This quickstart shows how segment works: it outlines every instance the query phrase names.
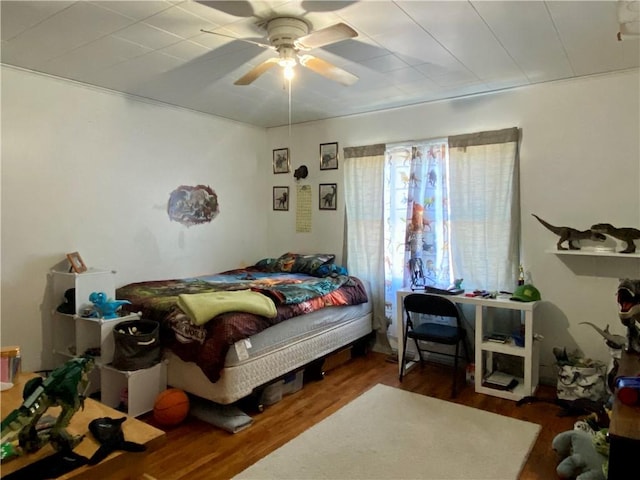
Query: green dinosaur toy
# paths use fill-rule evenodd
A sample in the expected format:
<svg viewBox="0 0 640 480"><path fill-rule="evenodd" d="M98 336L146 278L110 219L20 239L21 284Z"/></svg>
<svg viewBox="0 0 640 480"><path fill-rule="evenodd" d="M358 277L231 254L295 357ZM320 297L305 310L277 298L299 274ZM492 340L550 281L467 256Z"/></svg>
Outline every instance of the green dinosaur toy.
<svg viewBox="0 0 640 480"><path fill-rule="evenodd" d="M72 450L82 439L83 435L71 435L66 429L76 411L84 407L84 395L78 391L84 392L89 383L88 374L93 369L95 362L92 357L78 357L70 360L50 373L47 378L37 377L29 380L25 385L23 392L23 403L4 418L1 424L2 458L37 451L48 442L52 444L55 450ZM40 431L36 428L40 419L49 407L60 406L61 410L52 428ZM17 439L18 445L14 445Z"/></svg>

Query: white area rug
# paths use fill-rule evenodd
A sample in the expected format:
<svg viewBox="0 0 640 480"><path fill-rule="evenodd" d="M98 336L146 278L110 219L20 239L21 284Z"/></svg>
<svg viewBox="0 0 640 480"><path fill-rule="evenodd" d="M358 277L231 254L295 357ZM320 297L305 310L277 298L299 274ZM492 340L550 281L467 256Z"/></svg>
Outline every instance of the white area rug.
<svg viewBox="0 0 640 480"><path fill-rule="evenodd" d="M539 425L378 384L327 418L315 425L239 474L236 479L433 479L480 480L517 479L540 430Z"/></svg>

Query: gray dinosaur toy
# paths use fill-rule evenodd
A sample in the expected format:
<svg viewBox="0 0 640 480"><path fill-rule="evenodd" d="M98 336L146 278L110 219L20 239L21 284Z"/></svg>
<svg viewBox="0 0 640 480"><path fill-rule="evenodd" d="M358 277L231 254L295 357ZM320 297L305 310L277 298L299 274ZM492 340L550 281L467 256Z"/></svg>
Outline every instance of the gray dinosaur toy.
<svg viewBox="0 0 640 480"><path fill-rule="evenodd" d="M536 215L532 213L533 216L543 225L552 232L560 237L557 243L557 250L580 250L580 247L576 244L581 240L590 240L599 242L603 242L607 239L604 234L596 232L590 229L588 230L579 230L571 227L563 226L556 226L552 225ZM561 246L566 241L569 248Z"/></svg>
<svg viewBox="0 0 640 480"><path fill-rule="evenodd" d="M636 250L636 246L633 240L640 240L640 230L630 227L625 227L619 228L607 223L592 224L591 230L599 233L608 235L625 242L627 247L619 253L634 253Z"/></svg>
<svg viewBox="0 0 640 480"><path fill-rule="evenodd" d="M609 333L609 325L606 326L604 330L600 329L599 327L594 324L590 322L580 322L580 324L584 324L589 325L595 329L605 340L608 347L619 350L623 348L626 345L627 339L625 336L613 334Z"/></svg>

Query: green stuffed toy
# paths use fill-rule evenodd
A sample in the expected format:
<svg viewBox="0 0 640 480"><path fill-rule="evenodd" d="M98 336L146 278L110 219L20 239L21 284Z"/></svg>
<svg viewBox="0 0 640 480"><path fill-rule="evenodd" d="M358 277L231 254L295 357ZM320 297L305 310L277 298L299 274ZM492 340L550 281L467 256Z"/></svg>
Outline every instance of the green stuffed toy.
<svg viewBox="0 0 640 480"><path fill-rule="evenodd" d="M598 432L594 435L581 430L572 430L559 433L552 442L552 448L563 458L556 468L557 473L559 477L565 479L574 478L577 480L606 480L605 472L608 461L608 455L601 453L606 451L601 444L603 440L606 444L606 432ZM600 446L596 449L595 443Z"/></svg>

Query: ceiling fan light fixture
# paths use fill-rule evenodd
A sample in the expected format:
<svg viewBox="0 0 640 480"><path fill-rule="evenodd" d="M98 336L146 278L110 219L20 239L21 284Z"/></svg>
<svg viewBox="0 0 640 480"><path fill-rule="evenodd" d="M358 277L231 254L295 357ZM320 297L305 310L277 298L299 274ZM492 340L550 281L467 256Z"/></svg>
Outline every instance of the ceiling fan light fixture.
<svg viewBox="0 0 640 480"><path fill-rule="evenodd" d="M287 80L291 80L295 75L294 68L297 64L297 55L295 51L292 47L288 46L281 46L278 51L280 56L278 60L278 63L283 69L284 78Z"/></svg>
<svg viewBox="0 0 640 480"><path fill-rule="evenodd" d="M296 65L286 65L283 70L284 78L287 80L291 80L294 78L295 74L294 67Z"/></svg>

